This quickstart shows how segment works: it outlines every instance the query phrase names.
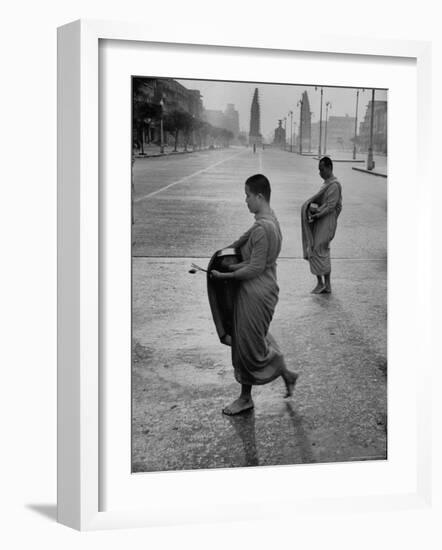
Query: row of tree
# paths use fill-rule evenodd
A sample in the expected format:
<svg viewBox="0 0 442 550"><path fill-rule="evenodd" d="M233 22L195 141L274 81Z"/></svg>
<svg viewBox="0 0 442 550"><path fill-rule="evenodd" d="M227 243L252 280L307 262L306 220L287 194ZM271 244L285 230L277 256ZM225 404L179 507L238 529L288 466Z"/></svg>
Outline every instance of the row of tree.
<svg viewBox="0 0 442 550"><path fill-rule="evenodd" d="M164 140L167 143L167 134L171 135L174 143L174 151L177 151L178 144L181 137L184 144L185 151L190 143L194 147L201 148L206 146L209 136L216 144L228 147L234 136L232 132L226 129L212 126L207 122L193 116L189 113L179 109L163 112L162 104L146 102L145 100L139 100L135 96L133 106L133 118L134 144L144 155L144 144L151 142L152 138L151 131L155 131L154 141L159 144L160 140L159 129L162 117L163 122Z"/></svg>

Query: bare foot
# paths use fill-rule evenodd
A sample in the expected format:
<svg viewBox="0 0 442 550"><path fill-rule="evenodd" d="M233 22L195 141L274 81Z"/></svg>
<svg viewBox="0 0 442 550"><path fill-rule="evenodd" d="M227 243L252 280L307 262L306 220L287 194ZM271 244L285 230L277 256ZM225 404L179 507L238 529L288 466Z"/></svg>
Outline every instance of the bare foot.
<svg viewBox="0 0 442 550"><path fill-rule="evenodd" d="M320 294L320 293L324 292L325 287L326 288L324 284L317 284L315 288L310 292L313 294Z"/></svg>
<svg viewBox="0 0 442 550"><path fill-rule="evenodd" d="M293 391L297 381L299 374L298 373L294 373L289 371L289 375L288 379L284 379L284 380L286 387L286 393L283 398L286 398L290 397L293 395Z"/></svg>
<svg viewBox="0 0 442 550"><path fill-rule="evenodd" d="M234 401L229 405L222 410L222 413L226 415L231 416L239 414L249 410L253 409L254 405L252 398L244 398L240 397Z"/></svg>

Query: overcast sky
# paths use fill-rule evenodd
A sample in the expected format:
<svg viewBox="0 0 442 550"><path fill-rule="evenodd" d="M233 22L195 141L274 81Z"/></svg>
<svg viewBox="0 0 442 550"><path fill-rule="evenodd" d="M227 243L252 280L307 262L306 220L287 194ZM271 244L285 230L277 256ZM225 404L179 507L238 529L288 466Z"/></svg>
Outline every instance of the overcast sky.
<svg viewBox="0 0 442 550"><path fill-rule="evenodd" d="M241 130L249 132L251 102L255 88L258 87L261 107L261 133L266 139L273 135L274 130L278 124L278 120L287 117L287 131L289 132L290 124L289 111L293 110L293 124L299 125L299 108L297 104L304 90L308 92L313 123L319 121L320 105L320 88L315 92L315 86L244 83L215 81L177 80L188 89L197 89L201 91L204 107L209 109L225 110L227 103L233 103L239 112ZM323 121L325 117L325 105L327 101L331 103L328 116L354 116L356 107L356 88L323 87ZM371 89L367 89L359 94L358 121L362 120L365 114L367 104L371 99ZM375 100L387 100L387 90L375 90Z"/></svg>

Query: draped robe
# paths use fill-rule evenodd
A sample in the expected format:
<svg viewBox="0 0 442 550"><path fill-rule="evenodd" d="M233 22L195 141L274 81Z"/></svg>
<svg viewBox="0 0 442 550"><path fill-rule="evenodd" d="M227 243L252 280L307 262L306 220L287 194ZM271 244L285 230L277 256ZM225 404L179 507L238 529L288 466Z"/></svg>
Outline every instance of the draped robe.
<svg viewBox="0 0 442 550"><path fill-rule="evenodd" d="M338 217L342 209L342 190L341 183L333 176L326 180L320 190L303 204L301 210L302 241L303 249L303 258L309 261L312 274L319 276L327 274L331 272L330 250L330 242L334 238L337 226ZM319 204L318 212L322 214L320 217L309 223L308 219L309 217L308 210L311 203Z"/></svg>
<svg viewBox="0 0 442 550"><path fill-rule="evenodd" d="M255 216L255 224L241 237L228 247L240 248L243 260L238 269L233 272L235 279L239 282L234 304L232 344L232 362L236 379L240 384L257 385L268 383L279 376L284 366L284 358L276 341L268 331L278 299L279 289L276 272L276 261L281 249L282 236L278 220L273 213Z"/></svg>

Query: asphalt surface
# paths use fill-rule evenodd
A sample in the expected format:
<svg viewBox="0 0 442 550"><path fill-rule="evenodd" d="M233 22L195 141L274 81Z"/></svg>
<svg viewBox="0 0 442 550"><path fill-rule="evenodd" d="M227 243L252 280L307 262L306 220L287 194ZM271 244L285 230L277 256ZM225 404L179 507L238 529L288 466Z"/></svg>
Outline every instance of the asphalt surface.
<svg viewBox="0 0 442 550"><path fill-rule="evenodd" d="M335 164L335 174L343 185L343 208L332 250L332 295L310 295L315 281L301 255L299 206L321 186L315 159L275 150L226 149L165 158L137 159L134 168L133 287L133 364L132 368L133 410L132 464L133 472L382 459L387 457L387 180L353 171L349 163ZM221 409L236 397L240 386L234 381L229 348L219 343L208 305L205 274L188 274L191 261L205 267L213 252L231 242L254 222L244 203L244 180L257 171L269 176L272 186L272 205L281 223L284 240L278 267L280 298L270 330L283 348L288 366L301 374L292 399L283 399L284 388L281 380L254 389L255 410L234 418L222 416Z"/></svg>

